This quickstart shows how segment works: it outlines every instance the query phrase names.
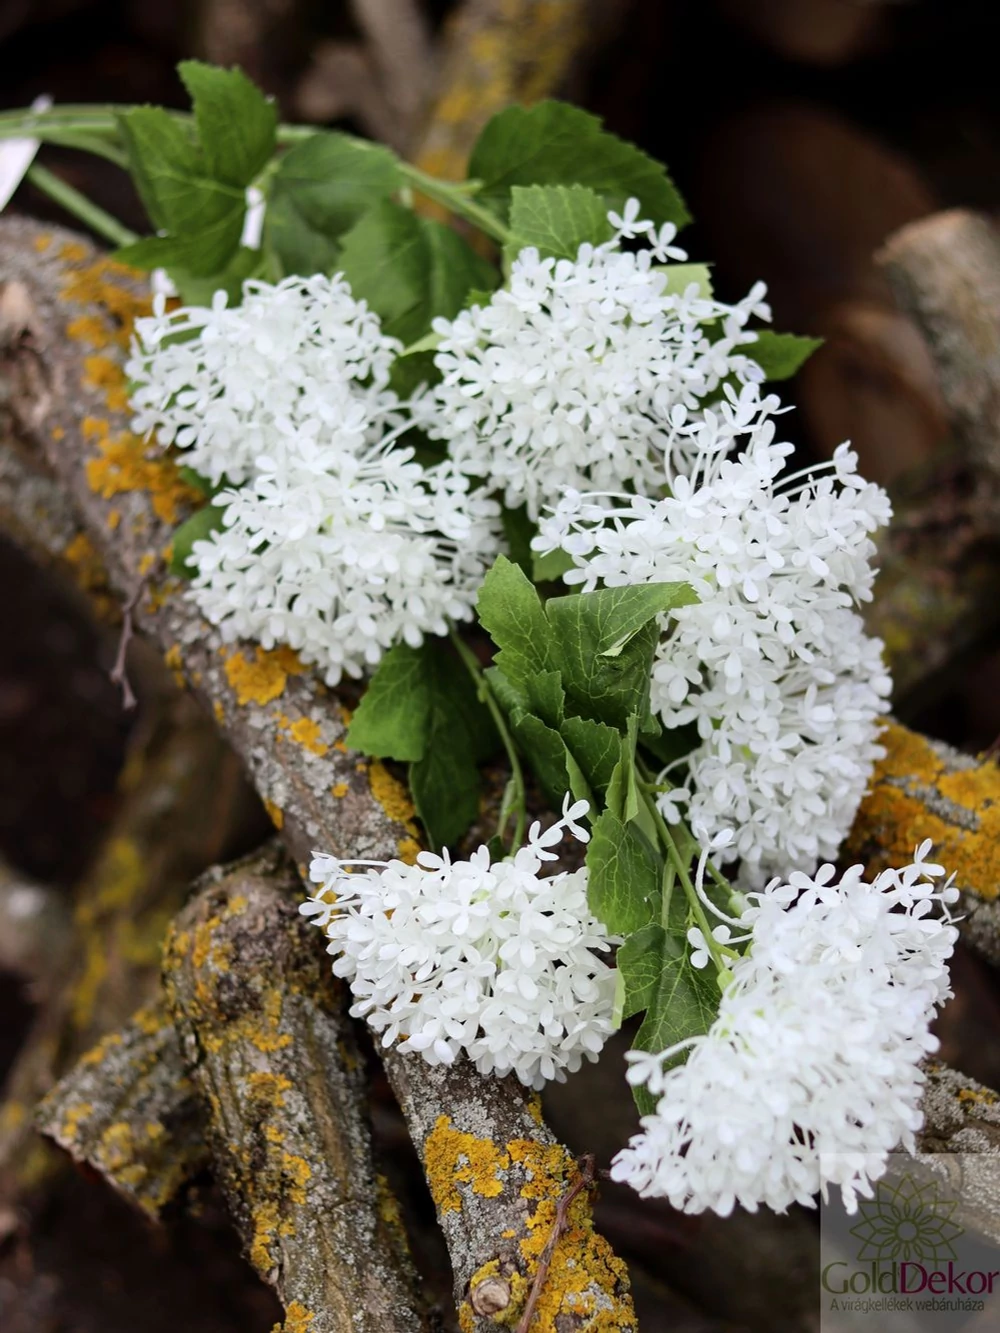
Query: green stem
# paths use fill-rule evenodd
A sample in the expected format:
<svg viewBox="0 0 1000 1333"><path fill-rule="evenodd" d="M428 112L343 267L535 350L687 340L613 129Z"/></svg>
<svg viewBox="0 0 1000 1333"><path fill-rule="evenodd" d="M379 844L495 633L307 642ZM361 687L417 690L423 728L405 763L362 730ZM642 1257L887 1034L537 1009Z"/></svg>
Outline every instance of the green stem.
<svg viewBox="0 0 1000 1333"><path fill-rule="evenodd" d="M511 239L511 232L497 217L469 196L462 183L450 183L438 179L405 162L399 162L401 172L420 193L444 206L456 215L462 217L502 244Z"/></svg>
<svg viewBox="0 0 1000 1333"><path fill-rule="evenodd" d="M689 869L681 856L670 828L657 807L652 795L648 791L643 793L643 799L656 827L662 844L679 878L689 902L689 906L706 942L706 946L720 975L728 975L730 971L724 954L732 952L722 948L712 935L712 927L689 873Z"/></svg>
<svg viewBox="0 0 1000 1333"><path fill-rule="evenodd" d="M88 148L124 165L126 161L117 120L118 115L132 109L126 105L89 106L65 104L43 112L19 111L0 112L0 138L31 136L49 142ZM470 193L475 187L471 182L448 182L437 179L405 161L399 161L399 169L404 178L423 194L474 225L500 243L509 241L511 233L501 220L474 200ZM277 129L277 142L288 145L298 143L320 132L316 127L282 124ZM170 111L170 116L188 124L193 119L190 113ZM91 138L98 140L91 145L84 141ZM70 144L67 136L77 141Z"/></svg>
<svg viewBox="0 0 1000 1333"><path fill-rule="evenodd" d="M54 201L106 240L118 247L130 244L138 239L137 235L77 190L44 167L36 163L31 166L26 174L28 180Z"/></svg>
<svg viewBox="0 0 1000 1333"><path fill-rule="evenodd" d="M475 684L478 696L488 709L502 741L510 764L516 811L516 817L512 850L516 850L523 845L526 828L526 790L523 771L517 749L502 710L476 656L453 627L449 632L450 639ZM505 818L497 832L502 838L506 822Z"/></svg>

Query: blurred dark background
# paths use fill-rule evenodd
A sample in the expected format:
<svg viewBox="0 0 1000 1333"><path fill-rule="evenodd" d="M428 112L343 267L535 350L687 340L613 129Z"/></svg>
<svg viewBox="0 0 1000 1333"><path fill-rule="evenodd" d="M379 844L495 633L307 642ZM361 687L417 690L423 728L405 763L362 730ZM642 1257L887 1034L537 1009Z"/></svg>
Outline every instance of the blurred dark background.
<svg viewBox="0 0 1000 1333"><path fill-rule="evenodd" d="M852 438L869 477L891 484L948 442L933 366L918 334L898 312L873 255L893 230L936 209L968 205L991 213L1000 208L1000 7L958 0L599 0L589 8L587 37L556 92L602 115L609 127L667 163L697 219L685 236L692 258L713 261L718 292L737 296L759 277L769 284L777 328L822 335L826 344L788 390L799 411L786 422L797 443L817 460ZM18 108L44 92L58 102L141 102L186 105L174 65L189 55L243 67L279 101L284 119L336 124L412 147L418 140L423 91L377 84L357 3L304 0L0 0L0 105ZM55 951L71 897L122 809L121 769L137 725L107 678L116 636L96 628L55 578L0 539L0 851L11 883L38 885L54 914L36 946ZM127 1329L265 1330L281 1313L241 1261L209 1184L166 1230L134 1218L103 1186L72 1175L31 1220L0 1199L0 1329L5 1333L118 1333ZM808 1252L809 1223L787 1220L756 1236L756 1296L725 1294L706 1255L744 1245L743 1219L722 1230L607 1194L603 1225L635 1264L644 1329L808 1328L805 1293L778 1317L768 1295L767 1264ZM899 701L903 719L973 752L1000 735L996 650L941 681L932 696ZM994 978L964 954L956 969L958 996L942 1031L948 1059L993 1086L1000 1084L1000 1010ZM621 1139L624 1114L593 1076L549 1100L553 1126L575 1146L607 1158ZM147 230L141 207L123 174L106 162L68 151L43 150L43 162L137 231ZM13 1062L43 995L37 984L5 970L0 950L0 1077ZM414 1168L392 1100L375 1074L376 1116L384 1146L403 1181ZM251 847L264 828L248 796L224 845L230 854ZM421 6L430 41L441 40L458 4L429 0ZM27 185L15 196L14 209L56 221L71 221ZM412 1186L416 1216L427 1217L420 1182ZM442 1265L441 1251L430 1238L425 1262Z"/></svg>

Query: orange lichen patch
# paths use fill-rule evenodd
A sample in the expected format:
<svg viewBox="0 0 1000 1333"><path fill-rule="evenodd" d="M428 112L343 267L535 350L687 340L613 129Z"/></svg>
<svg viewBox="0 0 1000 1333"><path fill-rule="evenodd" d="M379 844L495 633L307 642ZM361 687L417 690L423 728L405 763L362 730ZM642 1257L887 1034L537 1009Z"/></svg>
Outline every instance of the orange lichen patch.
<svg viewBox="0 0 1000 1333"><path fill-rule="evenodd" d="M269 799L265 798L263 802L267 813L276 829L282 829L284 822L284 812L278 805Z"/></svg>
<svg viewBox="0 0 1000 1333"><path fill-rule="evenodd" d="M52 236L49 234L41 234L34 239L34 247L38 253L42 253L50 247L52 242Z"/></svg>
<svg viewBox="0 0 1000 1333"><path fill-rule="evenodd" d="M998 1100L997 1094L986 1088L975 1089L963 1088L957 1092L958 1101L979 1104L995 1104Z"/></svg>
<svg viewBox="0 0 1000 1333"><path fill-rule="evenodd" d="M87 258L88 254L87 248L83 244L76 242L67 242L62 245L59 254L59 258L67 264L80 264Z"/></svg>
<svg viewBox="0 0 1000 1333"><path fill-rule="evenodd" d="M106 571L97 550L87 535L81 532L76 535L65 548L63 556L73 567L76 573L78 582L86 591L105 590L107 585Z"/></svg>
<svg viewBox="0 0 1000 1333"><path fill-rule="evenodd" d="M313 720L302 716L289 727L289 733L295 741L310 752L321 757L328 753L329 746L321 740L319 724Z"/></svg>
<svg viewBox="0 0 1000 1333"><path fill-rule="evenodd" d="M101 309L107 318L109 331L116 342L125 347L129 344L135 320L150 313L152 308L151 298L144 292L138 292L130 287L141 275L106 257L97 257L87 264L88 253L84 246L70 244L62 248L61 256L64 261L75 266L68 270L61 294L63 300Z"/></svg>
<svg viewBox="0 0 1000 1333"><path fill-rule="evenodd" d="M60 426L55 426L52 430L51 435L52 439L57 442L61 441L65 436L66 433L64 428Z"/></svg>
<svg viewBox="0 0 1000 1333"><path fill-rule="evenodd" d="M82 315L67 325L67 335L72 339L83 343L96 349L101 349L105 348L115 341L115 336L105 320L98 316L92 315Z"/></svg>
<svg viewBox="0 0 1000 1333"><path fill-rule="evenodd" d="M344 781L340 781L333 786L331 790L332 796L336 799L341 799L346 796L349 790L349 783Z"/></svg>
<svg viewBox="0 0 1000 1333"><path fill-rule="evenodd" d="M93 1104L85 1102L70 1107L67 1111L60 1129L61 1139L71 1142L75 1140L82 1123L91 1117L94 1111Z"/></svg>
<svg viewBox="0 0 1000 1333"><path fill-rule="evenodd" d="M415 865L419 854L422 849L418 840L410 835L399 840L397 847L397 858L407 865Z"/></svg>
<svg viewBox="0 0 1000 1333"><path fill-rule="evenodd" d="M1000 767L991 761L955 771L927 739L895 723L888 724L881 739L888 753L876 766L870 789L859 809L845 848L845 855L865 862L870 873L911 863L915 847L927 837L933 841L935 858L955 875L958 886L985 900L995 900L1000 890Z"/></svg>
<svg viewBox="0 0 1000 1333"><path fill-rule="evenodd" d="M184 508L198 506L205 498L184 480L177 465L167 457L148 456L146 442L128 431L113 435L106 420L87 416L82 427L85 438L94 440L98 453L86 462L86 477L91 490L107 500L119 494L140 491L148 493L155 513L165 523L175 524Z"/></svg>
<svg viewBox="0 0 1000 1333"><path fill-rule="evenodd" d="M138 565L138 570L140 577L145 578L156 563L156 557L154 553L150 552L145 552L140 558Z"/></svg>
<svg viewBox="0 0 1000 1333"><path fill-rule="evenodd" d="M122 1044L122 1037L120 1033L113 1032L102 1038L97 1045L83 1055L78 1062L80 1068L100 1064L109 1050Z"/></svg>
<svg viewBox="0 0 1000 1333"><path fill-rule="evenodd" d="M404 826L410 833L415 835L417 831L412 822L415 815L415 807L405 785L392 775L380 760L373 760L369 767L369 783L372 794L389 819Z"/></svg>
<svg viewBox="0 0 1000 1333"><path fill-rule="evenodd" d="M175 681L180 688L184 688L186 683L183 671L183 655L179 644L173 644L164 655L164 663L172 673Z"/></svg>
<svg viewBox="0 0 1000 1333"><path fill-rule="evenodd" d="M439 1214L462 1210L462 1198L458 1184L467 1184L474 1193L487 1197L496 1197L503 1193L504 1181L499 1174L510 1166L510 1156L495 1145L491 1139L483 1138L455 1129L449 1116L440 1115L424 1145L424 1167L431 1193Z"/></svg>
<svg viewBox="0 0 1000 1333"><path fill-rule="evenodd" d="M291 1081L284 1076L268 1071L256 1071L249 1074L248 1085L250 1095L259 1101L264 1102L278 1110L285 1105L284 1093L292 1089L293 1085Z"/></svg>
<svg viewBox="0 0 1000 1333"><path fill-rule="evenodd" d="M114 507L107 513L106 524L110 531L116 531L120 525L121 519L121 511Z"/></svg>
<svg viewBox="0 0 1000 1333"><path fill-rule="evenodd" d="M107 407L112 411L123 413L128 410L128 396L123 371L117 362L108 357L99 355L92 355L84 358L84 369L83 382L85 386L103 393Z"/></svg>
<svg viewBox="0 0 1000 1333"><path fill-rule="evenodd" d="M270 1333L310 1333L311 1326L315 1319L315 1314L307 1309L299 1300L294 1300L286 1307L284 1324L275 1324Z"/></svg>
<svg viewBox="0 0 1000 1333"><path fill-rule="evenodd" d="M284 692L289 675L300 674L305 670L295 653L285 646L270 650L256 647L254 661L249 660L243 653L233 653L226 658L225 671L227 678L237 695L237 702L242 706L252 703L264 705L280 697Z"/></svg>

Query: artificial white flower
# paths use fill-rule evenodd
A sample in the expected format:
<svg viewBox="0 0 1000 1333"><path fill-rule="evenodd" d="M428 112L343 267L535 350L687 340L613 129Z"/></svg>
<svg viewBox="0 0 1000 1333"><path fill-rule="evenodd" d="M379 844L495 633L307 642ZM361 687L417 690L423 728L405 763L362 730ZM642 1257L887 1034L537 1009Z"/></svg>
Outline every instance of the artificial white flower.
<svg viewBox="0 0 1000 1333"><path fill-rule="evenodd" d="M380 322L363 301L356 301L343 277L291 277L274 286L257 280L245 283L243 304L229 308L225 292L217 292L210 307L189 307L167 312L162 297L157 299L154 316L138 320L132 355L126 369L132 382L133 427L140 436L153 431L160 443L187 450L186 463L214 483L239 484L255 475L260 456L281 459L303 432L328 452L355 454L379 442L398 402L387 386L391 365L402 345L382 333Z"/></svg>
<svg viewBox="0 0 1000 1333"><path fill-rule="evenodd" d="M947 963L958 935L947 908L959 895L949 884L934 886L944 869L926 861L932 844L924 842L904 870L886 870L869 883L861 866L851 867L836 884L834 867L825 865L813 878L799 873L752 894L741 924L750 930L749 950L732 965L733 977L710 1031L661 1054L633 1053L629 1078L659 1097L656 1113L642 1119L642 1132L616 1157L611 1174L646 1195L662 1196L689 1213L710 1209L725 1215L738 1203L752 1212L760 1203L781 1212L794 1202L811 1206L815 1193L839 1185L848 1211L855 1210L857 1193L867 1196L889 1153L899 1145L911 1151L922 1121L920 1061L938 1045L928 1028L936 1008L949 994ZM686 1064L663 1067L689 1046Z"/></svg>
<svg viewBox="0 0 1000 1333"><path fill-rule="evenodd" d="M588 811L585 800L569 806L567 798L561 820L544 831L534 823L526 844L512 858L494 862L482 846L467 861L421 851L417 863L350 861L317 853L310 866L310 878L323 887L299 909L327 932L336 975L348 978L355 1000L350 1013L365 1018L386 1046L398 1042L400 1049L418 1051L432 1064L451 1064L463 1049L483 1074L514 1072L524 1084L537 1088L596 1058L613 1027L615 972L599 955L615 942L588 909L586 868L542 878L539 872L566 830L583 842L590 836L575 822Z"/></svg>
<svg viewBox="0 0 1000 1333"><path fill-rule="evenodd" d="M532 519L567 489L660 491L675 412L693 411L730 376L741 382L763 378L760 369L750 358L756 335L745 327L752 316L769 317L761 284L734 307L700 295L695 284L682 293L668 293L668 272L653 261L686 257L672 243L676 229L669 224L658 231L638 217L639 203L630 199L622 216L608 215L618 234L606 245L581 245L576 260L541 258L536 248L525 248L513 262L508 286L494 293L488 303L433 322L440 341L434 361L444 377L424 403L427 430L447 442L450 455L462 469L502 492L509 507L525 504ZM645 234L649 248L623 252L620 240Z"/></svg>
<svg viewBox="0 0 1000 1333"><path fill-rule="evenodd" d="M375 665L390 646L401 641L417 648L426 635L447 635L450 622L471 620L478 588L498 548L496 503L470 491L468 479L446 464L425 468L412 459L412 450L373 448L355 456L329 457L313 471L300 460L295 469L265 468L253 482L214 498L224 508L223 527L192 547L196 572L190 593L207 619L220 626L225 639L254 638L267 648L284 643L298 651L304 662L317 664L331 686L345 674L356 677Z"/></svg>
<svg viewBox="0 0 1000 1333"><path fill-rule="evenodd" d="M792 446L773 442L774 399L762 399L750 384L698 418L679 425L671 450L673 470L666 498L568 493L540 525L539 549L564 548L576 562L565 581L585 588L663 581L687 581L699 599L665 616L651 684L651 705L667 730L694 724L698 736L685 762L684 786L660 797L663 816L672 821L688 792L686 815L703 843L724 829L734 834L719 860L741 859L741 880L759 886L769 876L835 856L881 753L877 737L890 688L880 641L867 635L855 605L871 598L875 530L889 520L890 508L885 492L857 476L855 454L841 445L832 463L805 474L779 475Z"/></svg>
<svg viewBox="0 0 1000 1333"><path fill-rule="evenodd" d="M397 641L417 647L426 634L444 635L450 622L471 619L477 589L499 546L498 507L449 462L425 468L397 440L411 422L386 384L398 343L382 334L378 319L353 297L343 278L318 275L278 283L247 282L243 305L229 309L221 292L211 309L190 308L140 321L131 367L136 430L155 430L160 441L184 449L193 468L217 483L224 479L239 489L225 488L212 501L224 510L221 528L193 546L192 598L227 640L248 636L269 647L283 642L320 667L328 685L369 668Z"/></svg>

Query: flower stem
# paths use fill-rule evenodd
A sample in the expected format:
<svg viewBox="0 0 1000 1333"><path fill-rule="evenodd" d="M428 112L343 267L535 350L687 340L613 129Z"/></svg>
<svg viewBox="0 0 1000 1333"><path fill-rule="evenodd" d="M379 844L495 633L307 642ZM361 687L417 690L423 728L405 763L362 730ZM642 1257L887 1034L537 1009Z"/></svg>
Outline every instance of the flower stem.
<svg viewBox="0 0 1000 1333"><path fill-rule="evenodd" d="M441 204L454 214L463 218L500 243L505 243L511 239L511 232L497 217L470 197L464 183L450 183L438 179L405 162L400 162L399 167L403 174L421 194Z"/></svg>
<svg viewBox="0 0 1000 1333"><path fill-rule="evenodd" d="M106 240L118 247L130 244L138 239L137 235L69 184L36 162L26 172L27 179L55 202Z"/></svg>
<svg viewBox="0 0 1000 1333"><path fill-rule="evenodd" d="M502 710L476 656L453 627L449 632L451 641L476 686L477 694L489 711L502 741L511 767L511 777L516 815L512 849L516 850L523 845L526 828L526 790L523 771L519 756ZM503 838L508 816L504 815L497 834Z"/></svg>
<svg viewBox="0 0 1000 1333"><path fill-rule="evenodd" d="M721 977L728 977L730 971L722 949L712 934L712 928L690 876L689 869L680 853L674 836L659 810L651 793L643 792L643 799L656 828L669 861L673 866L688 899L691 910L701 931L710 954Z"/></svg>

